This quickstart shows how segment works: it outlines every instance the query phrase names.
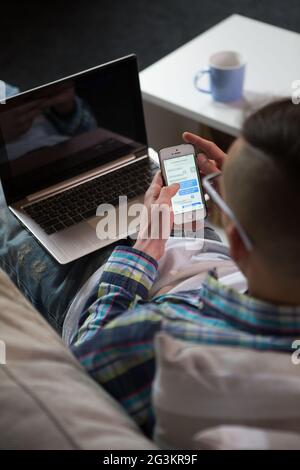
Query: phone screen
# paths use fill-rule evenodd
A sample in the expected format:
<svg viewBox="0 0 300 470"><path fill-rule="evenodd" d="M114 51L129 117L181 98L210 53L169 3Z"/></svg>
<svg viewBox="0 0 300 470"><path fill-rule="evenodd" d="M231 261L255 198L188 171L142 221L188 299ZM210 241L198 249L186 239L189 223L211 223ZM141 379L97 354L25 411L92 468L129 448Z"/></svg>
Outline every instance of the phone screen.
<svg viewBox="0 0 300 470"><path fill-rule="evenodd" d="M194 154L190 154L188 155L180 156L175 158L165 159L164 162L164 167L168 185L175 183L179 183L180 187L176 195L172 199L172 203L174 214L178 214L196 210L203 209L203 205L202 194L200 188Z"/></svg>

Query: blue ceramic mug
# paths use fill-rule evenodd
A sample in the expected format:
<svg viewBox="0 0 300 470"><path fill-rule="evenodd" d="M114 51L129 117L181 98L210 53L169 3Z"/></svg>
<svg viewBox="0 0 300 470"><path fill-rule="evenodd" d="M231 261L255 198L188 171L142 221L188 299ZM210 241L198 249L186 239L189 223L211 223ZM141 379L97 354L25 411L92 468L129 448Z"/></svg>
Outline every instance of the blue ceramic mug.
<svg viewBox="0 0 300 470"><path fill-rule="evenodd" d="M211 94L214 100L222 102L227 102L239 100L243 94L243 90L245 71L245 63L239 53L232 51L223 51L213 54L210 58L209 63L209 67L198 72L195 77L194 82L195 86L198 91ZM205 89L200 86L200 82L205 74L209 74L210 80L210 89Z"/></svg>

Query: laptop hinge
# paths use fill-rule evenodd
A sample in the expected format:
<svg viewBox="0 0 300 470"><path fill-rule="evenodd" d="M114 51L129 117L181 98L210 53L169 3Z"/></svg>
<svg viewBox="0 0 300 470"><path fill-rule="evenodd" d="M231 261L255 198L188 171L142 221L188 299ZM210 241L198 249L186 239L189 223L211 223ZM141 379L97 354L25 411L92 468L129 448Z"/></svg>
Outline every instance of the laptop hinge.
<svg viewBox="0 0 300 470"><path fill-rule="evenodd" d="M148 147L145 147L141 148L135 151L135 156L138 158L144 156L148 154Z"/></svg>
<svg viewBox="0 0 300 470"><path fill-rule="evenodd" d="M88 181L110 172L131 163L138 158L135 154L131 154L124 157L120 158L116 160L112 163L105 164L90 171L73 178L64 181L48 188L32 194L26 197L28 202L33 202L38 200L61 192Z"/></svg>

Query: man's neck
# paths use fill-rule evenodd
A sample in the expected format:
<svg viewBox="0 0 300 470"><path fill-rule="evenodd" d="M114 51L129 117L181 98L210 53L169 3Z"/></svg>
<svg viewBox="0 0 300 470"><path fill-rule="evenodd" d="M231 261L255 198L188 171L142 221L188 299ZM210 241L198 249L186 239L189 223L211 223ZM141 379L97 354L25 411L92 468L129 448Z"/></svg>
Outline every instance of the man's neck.
<svg viewBox="0 0 300 470"><path fill-rule="evenodd" d="M300 307L300 281L299 279L295 281L293 280L288 283L286 279L284 280L277 279L268 276L263 278L255 277L255 279L248 279L249 293L251 296L275 305L284 305L289 306Z"/></svg>

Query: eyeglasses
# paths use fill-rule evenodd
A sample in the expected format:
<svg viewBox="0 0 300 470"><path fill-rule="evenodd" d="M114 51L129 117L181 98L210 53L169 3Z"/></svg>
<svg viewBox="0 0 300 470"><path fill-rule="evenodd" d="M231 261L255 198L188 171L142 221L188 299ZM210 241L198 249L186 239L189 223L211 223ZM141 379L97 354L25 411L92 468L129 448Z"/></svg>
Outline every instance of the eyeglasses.
<svg viewBox="0 0 300 470"><path fill-rule="evenodd" d="M221 210L223 212L231 219L235 226L247 250L250 251L253 249L253 245L249 237L245 231L237 218L233 212L225 202L217 191L214 186L216 186L217 177L220 177L221 172L215 172L208 175L203 178L203 185L207 193L213 201Z"/></svg>

